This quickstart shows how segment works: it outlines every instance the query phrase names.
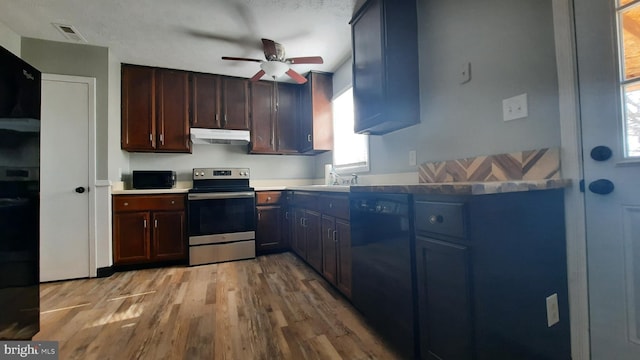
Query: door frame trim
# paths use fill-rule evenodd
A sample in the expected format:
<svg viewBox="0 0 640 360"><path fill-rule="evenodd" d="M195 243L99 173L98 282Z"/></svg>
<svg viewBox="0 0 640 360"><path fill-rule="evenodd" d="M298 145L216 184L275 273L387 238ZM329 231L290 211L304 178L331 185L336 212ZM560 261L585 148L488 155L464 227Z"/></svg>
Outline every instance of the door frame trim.
<svg viewBox="0 0 640 360"><path fill-rule="evenodd" d="M87 151L88 155L88 176L89 188L88 193L89 209L89 222L88 226L89 234L88 233L89 249L89 277L97 277L97 234L96 211L97 197L96 184L96 79L91 77L87 77L42 73L42 81L50 81L80 83L88 85L88 110L89 108L88 117L88 147Z"/></svg>
<svg viewBox="0 0 640 360"><path fill-rule="evenodd" d="M580 119L574 10L573 6L574 0L552 0L555 44L559 96L559 112L561 143L561 170L563 178L571 180L572 186L565 190L565 218L567 250L567 267L571 337L571 351L573 359L590 359L589 313L588 290L585 203L583 192L581 193L578 185L583 176L582 132Z"/></svg>

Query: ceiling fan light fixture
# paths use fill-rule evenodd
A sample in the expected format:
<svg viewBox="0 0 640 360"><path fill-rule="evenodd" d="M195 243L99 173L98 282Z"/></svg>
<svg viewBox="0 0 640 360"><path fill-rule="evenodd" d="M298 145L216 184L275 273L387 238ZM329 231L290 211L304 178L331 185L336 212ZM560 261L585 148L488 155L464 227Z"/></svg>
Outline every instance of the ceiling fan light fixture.
<svg viewBox="0 0 640 360"><path fill-rule="evenodd" d="M265 72L267 76L274 78L280 77L286 73L289 69L289 66L283 62L277 61L266 61L261 63L260 68Z"/></svg>

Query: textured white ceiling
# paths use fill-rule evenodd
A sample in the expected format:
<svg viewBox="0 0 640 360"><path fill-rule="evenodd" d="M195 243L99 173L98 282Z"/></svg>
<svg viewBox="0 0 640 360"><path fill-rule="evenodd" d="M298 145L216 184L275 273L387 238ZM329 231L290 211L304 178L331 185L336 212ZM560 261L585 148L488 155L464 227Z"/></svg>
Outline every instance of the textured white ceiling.
<svg viewBox="0 0 640 360"><path fill-rule="evenodd" d="M269 38L284 45L287 57L310 56L323 56L324 65L293 65L296 71L304 73L310 70L333 71L350 55L350 28L348 23L355 11L364 1L359 0L102 0L0 0L0 21L21 36L56 41L72 42L65 39L52 23L72 25L87 39L88 44L109 47L121 62L246 77L252 77L259 69L259 63L226 61L221 60L221 55L264 59L260 38Z"/></svg>

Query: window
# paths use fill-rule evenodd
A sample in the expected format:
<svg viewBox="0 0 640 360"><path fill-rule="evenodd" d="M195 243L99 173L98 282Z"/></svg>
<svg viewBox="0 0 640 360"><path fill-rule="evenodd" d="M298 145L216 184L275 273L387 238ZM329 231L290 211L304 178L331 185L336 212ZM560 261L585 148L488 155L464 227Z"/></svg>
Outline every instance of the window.
<svg viewBox="0 0 640 360"><path fill-rule="evenodd" d="M640 0L618 0L617 14L618 20L618 30L620 65L621 69L620 84L622 96L624 121L625 157L640 157L640 30Z"/></svg>
<svg viewBox="0 0 640 360"><path fill-rule="evenodd" d="M353 94L352 89L350 88L336 97L333 101L334 138L333 159L333 165L336 171L340 174L348 174L356 172L364 172L369 171L369 156L368 135L354 134L354 117Z"/></svg>

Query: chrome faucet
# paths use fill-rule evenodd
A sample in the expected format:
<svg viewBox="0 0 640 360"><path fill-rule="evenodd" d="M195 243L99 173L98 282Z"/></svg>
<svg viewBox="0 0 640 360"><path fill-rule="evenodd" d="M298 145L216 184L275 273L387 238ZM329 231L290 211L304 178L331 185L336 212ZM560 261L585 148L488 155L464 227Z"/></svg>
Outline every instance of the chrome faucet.
<svg viewBox="0 0 640 360"><path fill-rule="evenodd" d="M358 183L358 175L356 174L351 174L352 177L350 181L350 184L355 185L359 184Z"/></svg>

